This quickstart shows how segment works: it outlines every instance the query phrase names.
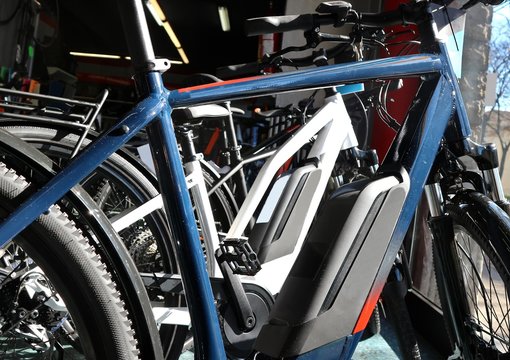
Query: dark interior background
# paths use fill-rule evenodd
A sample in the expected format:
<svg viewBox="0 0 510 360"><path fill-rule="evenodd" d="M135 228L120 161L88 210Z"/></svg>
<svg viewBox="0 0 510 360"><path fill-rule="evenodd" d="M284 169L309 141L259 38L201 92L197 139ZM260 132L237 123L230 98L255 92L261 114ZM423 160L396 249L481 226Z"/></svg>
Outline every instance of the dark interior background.
<svg viewBox="0 0 510 360"><path fill-rule="evenodd" d="M251 17L265 16L269 14L283 14L286 0L184 0L178 1L160 0L160 4L168 18L190 61L189 65L174 65L173 72L183 73L204 72L214 73L217 67L233 64L256 61L258 41L257 37L246 37L244 33L244 20ZM112 54L128 55L127 47L125 42L116 0L59 1L59 41L63 50ZM156 55L175 60L180 60L179 55L162 27L158 26L148 11L146 13ZM218 13L218 5L228 7L231 29L227 32L222 31ZM47 52L46 64L59 63L58 52Z"/></svg>

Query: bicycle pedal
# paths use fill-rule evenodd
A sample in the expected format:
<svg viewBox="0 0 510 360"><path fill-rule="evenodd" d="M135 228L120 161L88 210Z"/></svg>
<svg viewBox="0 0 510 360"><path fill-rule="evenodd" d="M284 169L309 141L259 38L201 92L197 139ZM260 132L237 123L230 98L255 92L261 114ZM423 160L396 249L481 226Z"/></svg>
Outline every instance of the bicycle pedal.
<svg viewBox="0 0 510 360"><path fill-rule="evenodd" d="M251 247L246 238L231 238L220 241L220 247L216 253L217 262L226 262L234 274L253 276L261 269L261 265L256 254Z"/></svg>

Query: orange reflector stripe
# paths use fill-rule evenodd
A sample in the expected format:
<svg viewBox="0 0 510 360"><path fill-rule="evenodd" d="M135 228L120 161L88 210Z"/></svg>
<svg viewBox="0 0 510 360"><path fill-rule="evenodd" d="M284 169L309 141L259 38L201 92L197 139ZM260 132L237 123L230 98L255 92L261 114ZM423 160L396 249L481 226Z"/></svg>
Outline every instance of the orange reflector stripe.
<svg viewBox="0 0 510 360"><path fill-rule="evenodd" d="M179 93L203 89L232 84L243 82L260 78L263 76L252 76L254 77L249 77L230 80L199 85L190 87L182 88L178 89Z"/></svg>

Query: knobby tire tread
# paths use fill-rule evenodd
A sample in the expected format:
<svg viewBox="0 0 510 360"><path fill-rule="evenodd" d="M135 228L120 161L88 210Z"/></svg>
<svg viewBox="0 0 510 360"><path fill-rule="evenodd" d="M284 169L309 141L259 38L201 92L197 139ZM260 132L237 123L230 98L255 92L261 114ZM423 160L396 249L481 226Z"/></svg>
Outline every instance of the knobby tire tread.
<svg viewBox="0 0 510 360"><path fill-rule="evenodd" d="M49 277L64 300L71 313L75 315L74 320L78 320L77 326L81 345L89 358L138 359L139 353L135 336L127 310L112 277L94 246L59 207L54 205L15 239L16 244L21 246L30 255ZM4 164L0 162L0 194L2 198L0 209L4 218L16 205L16 198L28 186L28 182Z"/></svg>

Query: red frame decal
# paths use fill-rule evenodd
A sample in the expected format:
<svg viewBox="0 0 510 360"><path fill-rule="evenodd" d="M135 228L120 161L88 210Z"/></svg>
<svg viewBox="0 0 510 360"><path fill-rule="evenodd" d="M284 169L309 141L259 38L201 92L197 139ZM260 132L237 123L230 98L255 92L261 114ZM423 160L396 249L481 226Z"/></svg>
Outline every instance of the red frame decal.
<svg viewBox="0 0 510 360"><path fill-rule="evenodd" d="M253 77L248 77L230 80L224 81L205 84L199 85L183 88L178 89L179 94L180 93L203 89L232 84L243 82L260 78L263 76L251 76Z"/></svg>

